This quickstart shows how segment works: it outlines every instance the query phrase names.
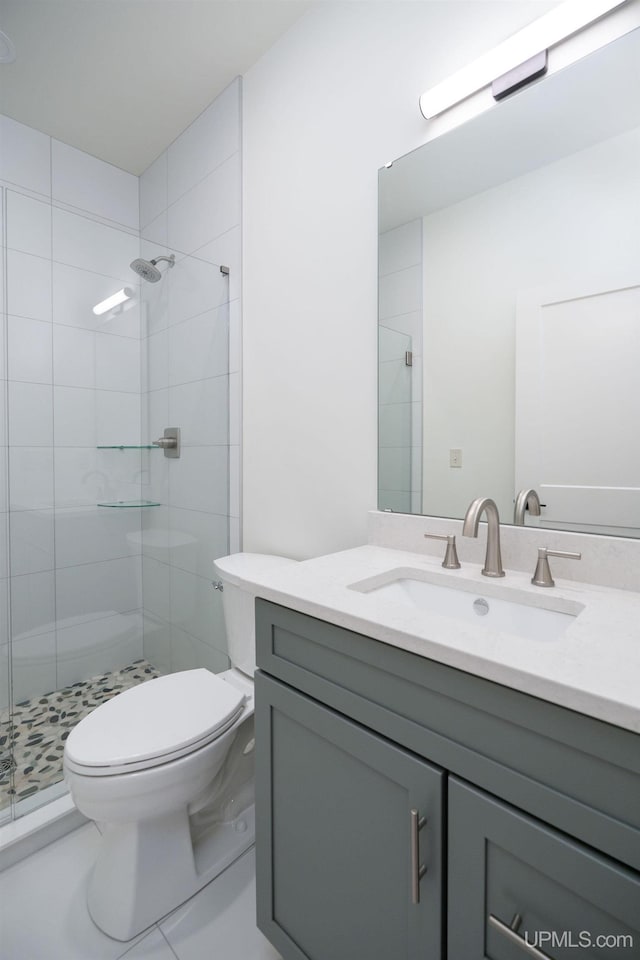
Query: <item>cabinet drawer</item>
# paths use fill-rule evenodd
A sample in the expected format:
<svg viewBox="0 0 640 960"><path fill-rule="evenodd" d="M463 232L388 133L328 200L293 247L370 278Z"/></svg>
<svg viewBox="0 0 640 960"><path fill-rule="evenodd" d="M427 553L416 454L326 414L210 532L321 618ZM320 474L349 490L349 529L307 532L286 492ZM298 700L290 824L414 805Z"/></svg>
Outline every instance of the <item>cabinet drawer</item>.
<svg viewBox="0 0 640 960"><path fill-rule="evenodd" d="M556 960L579 956L594 958L640 958L640 875L551 829L515 809L452 777L449 792L449 960L523 960L527 957L550 957ZM515 935L509 929L517 916L521 918Z"/></svg>

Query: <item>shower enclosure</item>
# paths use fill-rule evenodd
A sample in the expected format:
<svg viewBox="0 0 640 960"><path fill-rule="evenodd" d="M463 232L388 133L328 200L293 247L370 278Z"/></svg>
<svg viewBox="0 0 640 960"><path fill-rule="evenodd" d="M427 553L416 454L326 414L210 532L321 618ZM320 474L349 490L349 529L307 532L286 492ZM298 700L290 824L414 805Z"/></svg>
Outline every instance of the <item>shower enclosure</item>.
<svg viewBox="0 0 640 960"><path fill-rule="evenodd" d="M171 671L204 665L217 672L228 666L219 595L210 588L211 560L229 552L229 277L205 255L170 250L141 239L139 232L34 195L19 186L2 188L0 402L0 822L24 814L64 792L61 758L70 727L95 706L131 685ZM131 271L129 264L140 257L157 259L162 279L152 284ZM181 428L180 457L170 457L156 444L167 426ZM130 298L98 315L92 307L124 288Z"/></svg>

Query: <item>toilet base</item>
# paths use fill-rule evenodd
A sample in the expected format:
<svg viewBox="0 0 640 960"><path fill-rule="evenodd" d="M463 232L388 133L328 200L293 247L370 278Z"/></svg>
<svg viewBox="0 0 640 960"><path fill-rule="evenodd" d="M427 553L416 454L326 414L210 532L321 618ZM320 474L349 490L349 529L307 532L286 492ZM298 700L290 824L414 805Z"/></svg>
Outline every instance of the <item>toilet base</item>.
<svg viewBox="0 0 640 960"><path fill-rule="evenodd" d="M101 848L89 882L88 895L88 910L95 924L107 935L119 941L128 941L181 905L222 872L253 844L255 839L255 809L252 803L232 820L214 824L193 839L191 822L186 809L141 822L110 824L106 826Z"/></svg>

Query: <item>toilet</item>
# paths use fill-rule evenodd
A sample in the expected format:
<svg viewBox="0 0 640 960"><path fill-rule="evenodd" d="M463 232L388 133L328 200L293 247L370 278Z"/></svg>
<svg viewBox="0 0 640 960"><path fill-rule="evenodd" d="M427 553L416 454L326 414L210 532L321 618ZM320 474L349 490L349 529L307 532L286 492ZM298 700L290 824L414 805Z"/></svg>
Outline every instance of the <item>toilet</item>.
<svg viewBox="0 0 640 960"><path fill-rule="evenodd" d="M166 675L129 689L95 709L73 729L65 744L64 775L79 812L98 823L102 834L101 845L89 882L87 897L90 915L98 927L114 939L126 942L167 914L220 873L254 842L254 805L253 784L255 632L254 594L246 582L296 561L278 557L241 553L218 559L214 565L223 590L223 607L231 669L216 675L202 668Z"/></svg>

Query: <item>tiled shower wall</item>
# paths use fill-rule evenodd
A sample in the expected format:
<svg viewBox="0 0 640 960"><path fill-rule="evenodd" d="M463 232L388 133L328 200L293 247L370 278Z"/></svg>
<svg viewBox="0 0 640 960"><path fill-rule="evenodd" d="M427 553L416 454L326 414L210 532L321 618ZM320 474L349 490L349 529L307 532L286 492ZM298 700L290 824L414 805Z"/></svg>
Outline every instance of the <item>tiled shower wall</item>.
<svg viewBox="0 0 640 960"><path fill-rule="evenodd" d="M422 221L418 219L382 233L379 242L379 507L401 512L422 513L422 368L423 362ZM412 366L406 367L404 356L407 350L412 352Z"/></svg>
<svg viewBox="0 0 640 960"><path fill-rule="evenodd" d="M140 513L97 508L98 500L139 497L140 460L96 448L103 443L140 443L140 324L138 307L102 322L90 310L95 303L131 281L128 263L139 251L137 178L8 118L0 116L0 183L4 194L3 265L6 271L2 319L3 426L0 488L9 479L9 491L0 490L0 504L3 539L0 567L0 599L10 594L13 643L13 698L17 701L131 661L141 654L141 550L130 534L140 527ZM8 631L1 637L2 670L7 671ZM6 698L8 684L3 680L0 689ZM0 608L0 626L8 624Z"/></svg>
<svg viewBox="0 0 640 960"><path fill-rule="evenodd" d="M165 426L180 426L183 446L180 460L150 453L147 495L163 505L143 512L144 653L148 660L165 672L204 666L218 672L228 665L220 592L212 590L213 559L240 550L239 505L240 473L240 348L241 170L241 80L233 82L144 173L140 180L140 214L143 258L175 253L176 267L166 269L162 282L144 286L143 351L148 363L143 395L150 440L162 435ZM220 264L229 267L229 277L221 275Z"/></svg>

